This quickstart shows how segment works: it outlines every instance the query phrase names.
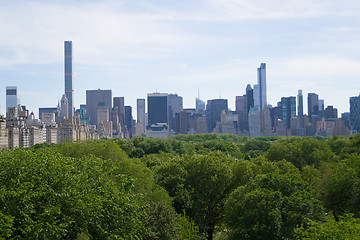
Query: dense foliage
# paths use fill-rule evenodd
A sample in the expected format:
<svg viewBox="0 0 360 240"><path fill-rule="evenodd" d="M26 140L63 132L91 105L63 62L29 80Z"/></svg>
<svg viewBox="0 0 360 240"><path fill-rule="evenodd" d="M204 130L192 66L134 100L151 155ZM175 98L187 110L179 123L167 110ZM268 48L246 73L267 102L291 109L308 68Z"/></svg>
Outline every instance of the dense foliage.
<svg viewBox="0 0 360 240"><path fill-rule="evenodd" d="M323 138L271 137L248 138L227 134L177 135L166 140L138 137L131 139L118 139L61 143L57 145L41 144L32 148L0 151L0 239L358 239L360 222L360 136Z"/></svg>

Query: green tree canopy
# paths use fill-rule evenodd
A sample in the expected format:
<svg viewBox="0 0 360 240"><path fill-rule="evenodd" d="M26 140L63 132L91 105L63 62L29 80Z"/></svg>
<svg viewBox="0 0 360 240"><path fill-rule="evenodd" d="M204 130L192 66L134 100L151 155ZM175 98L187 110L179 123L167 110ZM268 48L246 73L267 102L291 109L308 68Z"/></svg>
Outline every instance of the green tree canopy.
<svg viewBox="0 0 360 240"><path fill-rule="evenodd" d="M230 232L230 239L288 239L293 237L294 229L301 226L305 223L305 218L316 219L322 219L323 215L323 210L319 201L315 199L310 189L296 176L273 174L267 174L265 175L259 175L253 180L246 185L238 188L231 194L226 205L226 222Z"/></svg>
<svg viewBox="0 0 360 240"><path fill-rule="evenodd" d="M114 175L113 170L119 166L114 164L110 170L105 160L92 156L86 156L78 158L65 157L52 149L40 150L36 152L18 149L13 151L0 151L0 180L1 184L0 195L0 211L13 219L13 229L10 238L33 239L76 239L78 234L84 234L95 239L121 239L134 239L139 238L145 234L145 227L141 220L144 216L144 206L136 195L130 193L134 180L125 175Z"/></svg>

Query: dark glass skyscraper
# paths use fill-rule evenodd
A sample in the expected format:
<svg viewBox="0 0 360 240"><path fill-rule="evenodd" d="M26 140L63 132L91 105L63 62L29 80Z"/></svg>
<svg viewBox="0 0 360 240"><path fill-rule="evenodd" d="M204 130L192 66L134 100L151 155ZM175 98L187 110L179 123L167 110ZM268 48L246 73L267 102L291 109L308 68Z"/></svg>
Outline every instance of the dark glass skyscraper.
<svg viewBox="0 0 360 240"><path fill-rule="evenodd" d="M65 94L68 101L68 114L69 116L73 116L73 91L72 78L73 74L72 65L72 41L65 41L64 44L64 54L65 78Z"/></svg>
<svg viewBox="0 0 360 240"><path fill-rule="evenodd" d="M223 109L227 114L228 110L228 103L227 99L212 99L214 100L209 100L207 101L206 112L206 117L208 129L208 132L211 133L215 127L216 126L216 122L221 120L221 116Z"/></svg>
<svg viewBox="0 0 360 240"><path fill-rule="evenodd" d="M355 132L360 132L360 94L359 96L351 97L350 98L350 124L353 130L357 131Z"/></svg>
<svg viewBox="0 0 360 240"><path fill-rule="evenodd" d="M292 117L296 115L296 98L294 97L282 97L281 99L281 103L282 119L285 125L289 130L290 128L290 121Z"/></svg>
<svg viewBox="0 0 360 240"><path fill-rule="evenodd" d="M168 94L166 93L155 93L151 94L148 94L147 98L148 100L148 125L159 123L164 123L168 124Z"/></svg>

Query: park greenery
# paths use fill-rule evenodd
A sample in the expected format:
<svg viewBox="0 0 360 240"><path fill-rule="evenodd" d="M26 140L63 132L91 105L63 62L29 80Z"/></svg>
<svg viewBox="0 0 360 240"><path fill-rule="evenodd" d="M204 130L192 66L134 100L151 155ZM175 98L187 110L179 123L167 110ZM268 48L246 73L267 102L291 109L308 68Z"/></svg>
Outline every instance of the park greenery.
<svg viewBox="0 0 360 240"><path fill-rule="evenodd" d="M306 137L262 137L252 138L226 134L190 134L173 136L166 140L141 137L129 139L103 139L95 141L64 142L60 144L39 144L31 148L0 151L0 239L171 239L218 239L360 239L360 136L322 138Z"/></svg>

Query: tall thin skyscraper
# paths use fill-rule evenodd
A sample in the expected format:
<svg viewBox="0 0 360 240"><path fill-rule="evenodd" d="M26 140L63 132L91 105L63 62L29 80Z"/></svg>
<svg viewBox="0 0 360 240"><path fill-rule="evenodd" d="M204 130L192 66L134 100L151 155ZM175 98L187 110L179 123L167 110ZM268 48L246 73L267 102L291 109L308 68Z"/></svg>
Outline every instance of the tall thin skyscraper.
<svg viewBox="0 0 360 240"><path fill-rule="evenodd" d="M65 41L64 44L64 52L65 80L65 94L68 101L68 114L69 116L73 116L73 89L72 78L73 74L72 63L72 41Z"/></svg>
<svg viewBox="0 0 360 240"><path fill-rule="evenodd" d="M145 111L145 99L137 99L137 123L141 122L142 126L142 129L145 129L146 125L145 120L146 120Z"/></svg>
<svg viewBox="0 0 360 240"><path fill-rule="evenodd" d="M298 94L297 98L298 102L298 114L296 114L300 117L304 116L303 115L303 99L302 90L298 90Z"/></svg>
<svg viewBox="0 0 360 240"><path fill-rule="evenodd" d="M260 113L262 112L263 108L267 105L266 80L266 65L265 63L261 63L260 68L257 69L258 82L259 90L259 108Z"/></svg>
<svg viewBox="0 0 360 240"><path fill-rule="evenodd" d="M18 104L20 104L19 98L18 91L16 86L7 86L6 89L6 112L7 112L9 107L18 107Z"/></svg>

